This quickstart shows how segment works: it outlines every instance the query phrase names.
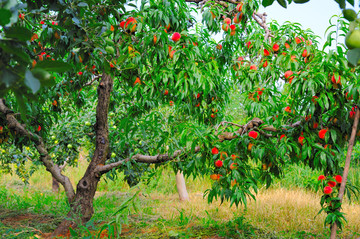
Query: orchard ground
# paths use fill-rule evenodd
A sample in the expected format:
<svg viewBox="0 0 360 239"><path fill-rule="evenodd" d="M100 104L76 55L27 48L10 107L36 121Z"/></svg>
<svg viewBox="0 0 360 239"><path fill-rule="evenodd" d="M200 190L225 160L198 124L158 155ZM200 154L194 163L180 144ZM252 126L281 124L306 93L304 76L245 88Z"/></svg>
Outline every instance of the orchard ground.
<svg viewBox="0 0 360 239"><path fill-rule="evenodd" d="M147 186L144 181L135 187L131 188L120 179L106 182L102 180L95 198L95 213L92 219L85 228L78 229L77 233L83 237L89 236L89 232L96 238L101 226L113 219L112 215L123 201L140 190L141 194L135 201L136 211L132 206L128 224L123 226L121 236L125 238L249 238L327 238L328 232L323 226L325 214L321 214L314 218L320 209L319 201L322 193L316 191L316 173L302 166L290 166L283 180L277 181L269 190L261 189L257 196L257 201L250 201L247 208L241 207L237 209L226 202L221 205L219 200L208 205L207 200L203 198L203 192L212 185L209 178L186 179L191 201L180 203L176 190L175 176L172 170L165 168ZM63 219L69 209L64 193L57 194L51 193L51 175L41 167L30 179L29 185L25 185L18 177L5 174L1 174L0 201L0 235L4 238L38 238L52 232ZM355 238L360 237L360 200L354 200L350 205L347 201L343 208L348 221L342 233L340 238ZM78 168L67 167L64 173L69 176L72 182L78 181L87 165L85 160L80 159ZM360 182L360 166L353 168L350 175L354 182Z"/></svg>

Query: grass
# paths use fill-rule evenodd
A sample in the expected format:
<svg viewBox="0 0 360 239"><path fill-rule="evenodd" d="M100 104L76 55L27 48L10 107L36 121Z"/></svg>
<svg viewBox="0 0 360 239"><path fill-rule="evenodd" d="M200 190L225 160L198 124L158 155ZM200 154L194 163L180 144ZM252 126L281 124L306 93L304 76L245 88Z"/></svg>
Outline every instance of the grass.
<svg viewBox="0 0 360 239"><path fill-rule="evenodd" d="M314 218L320 209L320 200L321 194L314 192L315 188L312 183L318 174L307 169L296 166L292 166L287 169L284 179L276 181L275 185L267 190L263 189L258 193L256 201L250 201L246 207L230 208L228 203L215 202L209 205L203 197L203 191L210 186L211 182L207 179L187 179L187 187L190 194L190 202L179 202L176 190L175 176L172 171L165 169L161 174L157 184L153 181L148 185L141 183L137 186L130 189L121 175L117 181L109 181L101 180L94 202L95 213L92 220L87 227L94 235L103 224L108 222L114 218L113 214L123 201L132 196L139 189L141 193L135 203L137 210L132 209L129 217L129 221L122 229L122 238L315 238L327 238L328 232L323 226L324 213ZM51 193L51 175L41 167L30 179L30 184L26 185L15 176L1 174L0 183L0 236L8 238L34 238L38 235L51 232L64 217L69 209L64 193L57 194ZM358 202L344 204L344 211L349 222L345 226L340 238L353 238L360 237L360 206ZM86 160L80 159L80 168L68 168L64 171L70 178L73 183L79 180L86 167ZM89 234L86 230L79 230L82 236ZM358 174L355 170L352 174L357 180Z"/></svg>

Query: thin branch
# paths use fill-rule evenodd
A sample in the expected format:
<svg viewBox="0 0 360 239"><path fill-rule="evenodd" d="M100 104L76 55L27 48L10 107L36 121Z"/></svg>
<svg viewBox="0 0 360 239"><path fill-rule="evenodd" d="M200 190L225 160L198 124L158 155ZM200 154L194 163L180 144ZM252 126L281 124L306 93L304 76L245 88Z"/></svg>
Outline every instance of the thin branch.
<svg viewBox="0 0 360 239"><path fill-rule="evenodd" d="M226 121L221 121L223 122L219 122L221 123L215 127L215 134L218 134L218 130L220 126L224 126L226 124L230 124L238 127L242 127L244 126L235 123Z"/></svg>
<svg viewBox="0 0 360 239"><path fill-rule="evenodd" d="M269 38L273 37L273 36L270 31L266 23L266 18L267 14L265 12L261 14L262 13L254 12L252 16L253 16L254 20L265 30L265 35L264 39L265 41Z"/></svg>
<svg viewBox="0 0 360 239"><path fill-rule="evenodd" d="M67 195L69 202L72 202L75 196L74 189L68 177L62 174L59 166L52 161L50 156L46 148L42 138L40 136L33 133L28 130L15 118L14 113L6 105L4 99L0 99L0 112L4 114L9 128L15 131L22 136L29 138L35 145L36 148L40 155L40 159L46 167L46 170L50 172L54 178L60 182L63 186Z"/></svg>
<svg viewBox="0 0 360 239"><path fill-rule="evenodd" d="M59 166L60 170L62 171L65 167L67 165L67 161L70 159L68 158L67 157L63 164Z"/></svg>
<svg viewBox="0 0 360 239"><path fill-rule="evenodd" d="M96 80L101 78L103 76L101 75L95 75L91 80L91 81L86 83L84 86L85 88L85 86L89 86L93 84Z"/></svg>

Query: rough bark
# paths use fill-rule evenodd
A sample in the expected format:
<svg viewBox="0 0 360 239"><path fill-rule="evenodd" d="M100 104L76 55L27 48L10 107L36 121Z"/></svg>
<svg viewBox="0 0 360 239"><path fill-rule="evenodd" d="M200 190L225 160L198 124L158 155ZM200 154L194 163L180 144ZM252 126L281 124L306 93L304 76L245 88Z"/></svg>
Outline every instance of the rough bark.
<svg viewBox="0 0 360 239"><path fill-rule="evenodd" d="M187 201L189 200L189 196L186 187L184 176L182 172L178 171L176 175L176 179L177 189L179 196L180 201Z"/></svg>
<svg viewBox="0 0 360 239"><path fill-rule="evenodd" d="M104 74L102 77L98 87L98 102L96 110L96 122L95 126L96 140L96 145L93 157L82 179L78 183L75 198L70 211L68 214L69 219L64 220L53 233L52 237L61 234L65 234L68 230L69 226L75 225L75 220L80 219L82 224L90 220L94 212L93 207L93 200L101 175L96 171L97 165L104 165L106 160L109 158L109 142L108 135L109 137L108 122L108 111L110 100L110 96L113 86L113 80L110 75Z"/></svg>
<svg viewBox="0 0 360 239"><path fill-rule="evenodd" d="M52 192L55 193L59 193L59 183L53 176L52 178Z"/></svg>
<svg viewBox="0 0 360 239"><path fill-rule="evenodd" d="M351 136L349 142L346 158L342 180L339 191L338 197L340 198L340 202L342 203L342 200L345 192L345 188L349 171L350 167L351 157L352 153L358 126L360 115L360 110L358 109L357 108L356 112L352 129ZM330 239L336 239L337 228L337 224L335 222L331 227L331 235Z"/></svg>

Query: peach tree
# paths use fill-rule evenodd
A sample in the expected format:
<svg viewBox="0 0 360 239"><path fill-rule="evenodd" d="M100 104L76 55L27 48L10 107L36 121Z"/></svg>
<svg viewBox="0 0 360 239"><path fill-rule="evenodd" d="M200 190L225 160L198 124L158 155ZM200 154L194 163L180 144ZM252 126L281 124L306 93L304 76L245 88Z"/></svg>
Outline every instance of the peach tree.
<svg viewBox="0 0 360 239"><path fill-rule="evenodd" d="M325 223L342 225L343 216L339 211L341 199L335 196L340 181L333 177L342 174L341 161L348 134L353 143L355 135L351 133L352 122L356 125L359 117L356 103L359 98L356 69L348 66L343 47L329 54L317 49L316 36L310 31L303 31L298 24L279 25L266 22L266 14L258 12L260 1L237 1L167 0L133 2L129 1L74 1L68 4L64 1L28 1L21 3L5 1L0 3L0 126L2 167L10 171L9 163L16 163L21 170L16 171L26 182L27 175L23 166L27 160L43 165L64 188L70 207L68 216L53 234L64 234L79 216L84 224L93 214L93 200L99 180L105 175L113 179L118 172L129 171L129 177L146 170L149 164L162 165L170 162L175 171L179 169L187 175L209 175L215 182L206 193L210 202L217 198L230 201L234 205L245 204L249 196L254 198L260 184L270 186L274 177L282 177L284 165L301 163L324 171L325 180L335 182L331 192L325 190L322 205L328 216ZM90 151L86 172L74 188L68 177L62 173L59 166L66 160L72 165L76 165L80 146L88 147ZM243 95L238 100L245 111L244 119L234 122L224 111L235 89ZM218 43L212 37L217 33L223 36Z"/></svg>

